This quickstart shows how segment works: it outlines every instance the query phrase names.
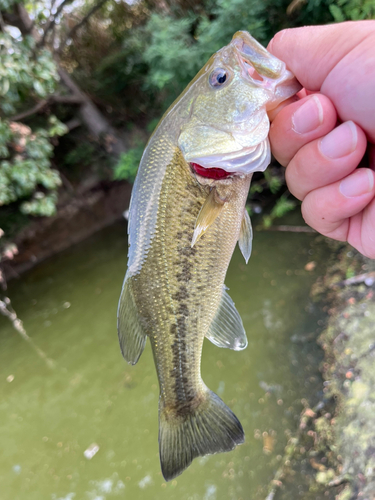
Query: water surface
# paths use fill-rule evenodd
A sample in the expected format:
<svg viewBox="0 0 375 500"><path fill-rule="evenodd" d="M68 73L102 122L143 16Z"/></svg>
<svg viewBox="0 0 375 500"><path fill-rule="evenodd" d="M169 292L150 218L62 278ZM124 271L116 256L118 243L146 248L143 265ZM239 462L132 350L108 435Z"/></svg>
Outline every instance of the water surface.
<svg viewBox="0 0 375 500"><path fill-rule="evenodd" d="M0 317L0 470L1 500L99 500L124 498L148 500L232 500L265 498L267 485L278 468L289 433L297 428L302 398L309 398L312 405L318 400L321 386L318 370L320 355L313 342L304 343L299 341L317 330L321 317L309 300L310 286L325 267L326 246L315 242L316 235L296 233L256 232L252 256L247 267L237 249L229 269L226 283L242 317L249 341L248 348L241 353L220 349L205 341L202 364L203 379L234 411L244 427L247 442L232 452L196 459L184 474L166 485L161 475L158 456L158 386L149 343L136 366L128 366L121 357L116 334L116 307L126 267L126 224L119 223L40 265L10 284L9 293L30 337L56 364L52 370L12 328L5 318ZM84 452L94 443L100 448L91 459L85 457ZM305 265L314 259L318 266L312 271L304 270Z"/></svg>

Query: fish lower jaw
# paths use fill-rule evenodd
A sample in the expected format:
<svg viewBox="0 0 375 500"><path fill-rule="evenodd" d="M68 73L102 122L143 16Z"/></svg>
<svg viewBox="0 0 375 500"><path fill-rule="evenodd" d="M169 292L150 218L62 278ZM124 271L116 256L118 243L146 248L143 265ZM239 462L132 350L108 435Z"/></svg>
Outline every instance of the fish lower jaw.
<svg viewBox="0 0 375 500"><path fill-rule="evenodd" d="M215 155L198 157L190 159L190 165L192 169L198 176L210 179L217 180L225 179L229 177L238 176L244 176L257 171L264 171L270 163L271 157L270 146L267 138L256 146L231 153L227 153Z"/></svg>

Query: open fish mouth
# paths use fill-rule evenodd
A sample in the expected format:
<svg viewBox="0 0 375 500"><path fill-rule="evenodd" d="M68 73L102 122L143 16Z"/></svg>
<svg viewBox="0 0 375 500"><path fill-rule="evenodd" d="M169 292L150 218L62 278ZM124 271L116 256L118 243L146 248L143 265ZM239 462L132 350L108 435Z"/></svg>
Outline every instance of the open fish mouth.
<svg viewBox="0 0 375 500"><path fill-rule="evenodd" d="M275 107L281 102L296 94L302 87L291 72L286 69L285 63L274 56L269 52L246 32L237 32L234 36L231 43L235 48L237 58L242 68L244 77L251 81L252 85L257 85L265 89L268 89L274 92L274 97L266 106L267 110Z"/></svg>
<svg viewBox="0 0 375 500"><path fill-rule="evenodd" d="M254 146L230 153L219 154L215 155L198 157L191 160L190 164L193 170L199 175L214 179L218 179L236 175L246 175L258 171L264 171L270 163L271 155L268 139L267 138L259 144Z"/></svg>

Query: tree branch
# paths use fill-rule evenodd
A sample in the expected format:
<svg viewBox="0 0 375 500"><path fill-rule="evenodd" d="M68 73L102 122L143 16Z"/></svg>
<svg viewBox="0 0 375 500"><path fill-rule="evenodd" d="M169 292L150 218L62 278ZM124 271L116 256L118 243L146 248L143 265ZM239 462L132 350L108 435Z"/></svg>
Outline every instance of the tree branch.
<svg viewBox="0 0 375 500"><path fill-rule="evenodd" d="M46 39L47 36L50 30L54 28L57 19L60 14L65 6L72 2L74 0L64 0L59 6L56 11L55 15L47 22L45 27L44 30L43 35L41 39L38 43L38 47L44 46Z"/></svg>
<svg viewBox="0 0 375 500"><path fill-rule="evenodd" d="M57 66L58 73L63 83L74 95L82 97L83 99L86 97L85 95L75 83L70 76L66 71L66 70L62 68L59 66Z"/></svg>
<svg viewBox="0 0 375 500"><path fill-rule="evenodd" d="M48 98L43 100L38 103L33 107L18 114L8 119L12 121L20 121L39 112L40 111L49 104L55 102L55 103L78 104L82 104L83 100L79 96L75 95L71 96L72 95L53 95Z"/></svg>
<svg viewBox="0 0 375 500"><path fill-rule="evenodd" d="M0 29L3 33L5 30L5 25L1 11L0 12Z"/></svg>
<svg viewBox="0 0 375 500"><path fill-rule="evenodd" d="M64 123L67 128L68 128L69 132L74 129L81 126L82 124L81 120L77 118L74 118L70 120L69 121ZM61 176L61 171L60 174Z"/></svg>
<svg viewBox="0 0 375 500"><path fill-rule="evenodd" d="M105 4L109 0L99 0L88 12L79 23L76 24L68 33L65 38L60 44L59 49L58 47L57 53L60 54L65 46L68 40L72 38L77 31L86 23L91 16Z"/></svg>
<svg viewBox="0 0 375 500"><path fill-rule="evenodd" d="M277 226L272 226L268 227L258 226L256 230L269 231L292 232L299 233L316 233L316 231L312 228L306 225L307 226L301 226L279 225L275 225Z"/></svg>
<svg viewBox="0 0 375 500"><path fill-rule="evenodd" d="M16 4L16 8L20 19L22 24L24 27L24 32L20 31L24 34L30 34L32 35L37 32L34 25L34 21L30 19L30 18L25 7L21 4Z"/></svg>
<svg viewBox="0 0 375 500"><path fill-rule="evenodd" d="M23 339L29 343L36 352L40 358L44 361L49 368L55 368L55 363L52 359L48 358L45 352L40 349L28 335L23 325L23 323L18 317L16 313L11 305L11 301L8 297L4 297L4 299L0 301L0 313L6 317L10 320L15 330L20 334Z"/></svg>
<svg viewBox="0 0 375 500"><path fill-rule="evenodd" d="M63 85L72 92L74 99L81 103L79 113L83 123L87 128L90 133L97 141L108 135L111 139L110 144L111 153L118 157L128 149L126 139L113 128L107 119L93 102L79 87L72 79L68 73L59 65L57 54L55 52L55 62ZM38 32L33 26L33 23L23 5L19 3L12 14L12 23L8 19L8 15L4 22L19 27L22 33L30 32L37 44L41 38ZM32 111L25 112L13 118L19 119L23 117L31 116L35 111L35 106ZM79 24L82 26L93 12L93 8ZM94 6L96 10L102 6L107 0L102 0ZM39 103L38 109L40 110L45 103ZM75 31L80 28L77 27Z"/></svg>
<svg viewBox="0 0 375 500"><path fill-rule="evenodd" d="M82 104L83 100L80 96L74 95L51 95L49 99L50 102L60 103L71 104Z"/></svg>
<svg viewBox="0 0 375 500"><path fill-rule="evenodd" d="M16 27L21 31L22 35L27 35L32 33L33 37L36 32L34 28L34 22L30 18L25 8L22 4L15 4L13 7L13 11L2 11L4 21L5 23Z"/></svg>
<svg viewBox="0 0 375 500"><path fill-rule="evenodd" d="M33 107L10 118L8 119L11 121L20 121L28 117L37 113L43 109L48 103L48 99L44 99L38 103Z"/></svg>

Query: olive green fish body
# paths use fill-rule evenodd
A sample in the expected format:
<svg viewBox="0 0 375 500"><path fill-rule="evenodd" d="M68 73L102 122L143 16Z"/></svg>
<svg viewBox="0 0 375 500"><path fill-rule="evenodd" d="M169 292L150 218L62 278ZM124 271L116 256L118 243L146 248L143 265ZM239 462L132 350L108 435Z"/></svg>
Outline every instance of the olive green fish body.
<svg viewBox="0 0 375 500"><path fill-rule="evenodd" d="M176 148L172 161L167 165L158 200L159 207L152 240L140 270L134 275L126 278L123 294L128 297L119 304L128 304L130 297L138 313L144 334L150 338L160 386L160 417L162 434L163 424L182 427L181 433L187 434L183 424L189 422L199 407L205 408L212 396L201 379L200 368L203 340L217 312L224 293L224 278L240 232L250 178L238 178L235 183L226 181L217 182L215 187L206 186L199 183L179 150ZM195 222L203 205L212 189L216 189L219 196L225 199L223 210L205 235L191 248ZM176 443L171 442L161 455L163 473L168 480L180 473L197 454L192 451L190 456L175 457L172 462L166 456ZM230 417L230 430L225 430L228 450L243 441L243 432L238 420L216 395L217 400ZM206 447L200 455L223 450L223 443L206 443ZM119 316L128 314L120 307ZM216 419L215 407L212 412ZM180 435L175 441L182 440Z"/></svg>
<svg viewBox="0 0 375 500"><path fill-rule="evenodd" d="M247 340L241 319L224 286L225 275L237 241L246 261L250 258L252 237L251 223L245 208L252 172L266 169L270 159L268 136L269 122L265 107L273 107L299 90L300 86L282 62L272 56L244 31L233 36L232 42L213 56L165 114L146 147L133 189L128 227L129 239L128 269L125 278L118 309L118 329L121 348L126 361L136 364L144 348L147 336L151 342L160 388L159 415L159 442L161 466L165 479L169 480L181 473L195 457L230 450L244 441L243 429L237 418L218 396L207 388L201 378L200 367L203 340L205 336L218 346L239 350L246 348Z"/></svg>
<svg viewBox="0 0 375 500"><path fill-rule="evenodd" d="M237 221L239 217L234 208L229 205L210 233L204 236L192 249L191 244L195 222L201 208L209 193L209 189L202 187L192 175L180 152L177 149L172 161L168 166L160 194L158 216L153 239L146 259L139 274L133 278L132 288L140 313L147 323L145 330L151 341L158 371L162 400L167 407L177 407L193 399L202 389L199 371L200 365L200 354L204 336L217 309L226 270L238 237L240 226ZM219 231L226 231L230 238L218 237ZM147 304L143 312L142 304Z"/></svg>

